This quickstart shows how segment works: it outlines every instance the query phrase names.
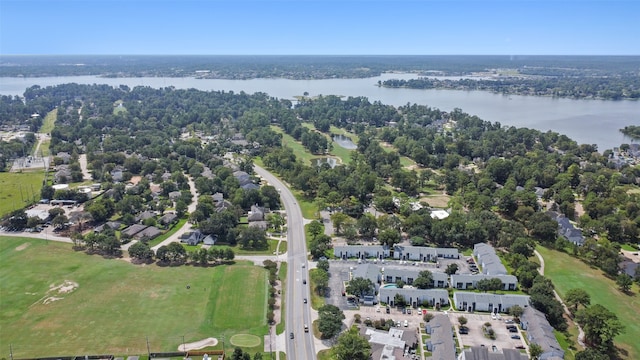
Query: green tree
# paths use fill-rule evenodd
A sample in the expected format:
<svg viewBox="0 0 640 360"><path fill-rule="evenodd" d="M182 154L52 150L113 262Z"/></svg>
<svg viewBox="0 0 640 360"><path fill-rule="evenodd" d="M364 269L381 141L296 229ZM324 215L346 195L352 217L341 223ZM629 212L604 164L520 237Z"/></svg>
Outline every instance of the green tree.
<svg viewBox="0 0 640 360"><path fill-rule="evenodd" d="M458 321L460 325L461 328L464 328L467 323L468 323L468 319L466 317L462 316L458 316Z"/></svg>
<svg viewBox="0 0 640 360"><path fill-rule="evenodd" d="M586 342L592 347L610 349L613 345L613 339L618 335L624 331L624 327L616 315L600 304L596 304L589 307L581 309L576 313L575 319L583 327Z"/></svg>
<svg viewBox="0 0 640 360"><path fill-rule="evenodd" d="M588 348L584 350L579 352L575 354L575 360L611 360L610 356L605 353L603 353L596 349L590 348Z"/></svg>
<svg viewBox="0 0 640 360"><path fill-rule="evenodd" d="M412 285L419 289L428 289L433 287L433 277L432 273L428 270L425 270L420 272L417 278L413 281Z"/></svg>
<svg viewBox="0 0 640 360"><path fill-rule="evenodd" d="M336 344L331 351L335 359L340 360L366 360L370 359L371 353L371 346L367 339L361 336L357 327L353 326L349 331L342 333L338 338Z"/></svg>
<svg viewBox="0 0 640 360"><path fill-rule="evenodd" d="M313 283L315 287L316 293L321 296L324 296L326 291L328 288L329 275L327 271L318 268L310 271L310 276Z"/></svg>
<svg viewBox="0 0 640 360"><path fill-rule="evenodd" d="M353 220L349 217L349 216L341 212L334 212L330 217L334 227L336 235L340 235L342 232L344 225L348 223L348 222Z"/></svg>
<svg viewBox="0 0 640 360"><path fill-rule="evenodd" d="M346 288L346 292L353 295L358 296L360 299L366 295L374 295L375 286L371 280L361 277L357 277L351 280L350 280Z"/></svg>
<svg viewBox="0 0 640 360"><path fill-rule="evenodd" d="M445 272L447 275L451 275L455 274L458 270L458 265L454 263L447 265Z"/></svg>
<svg viewBox="0 0 640 360"><path fill-rule="evenodd" d="M313 241L316 237L324 232L324 228L323 224L316 220L313 221L307 225L307 230L311 236Z"/></svg>
<svg viewBox="0 0 640 360"><path fill-rule="evenodd" d="M153 260L154 254L153 252L147 244L142 242L137 242L130 246L128 250L130 257L137 260L141 261L146 262Z"/></svg>
<svg viewBox="0 0 640 360"><path fill-rule="evenodd" d="M357 227L358 231L362 237L370 239L374 237L377 226L377 222L375 217L371 214L368 213L363 215L360 219L357 220Z"/></svg>
<svg viewBox="0 0 640 360"><path fill-rule="evenodd" d="M529 346L529 351L531 359L537 360L542 353L543 353L543 349L542 348L539 344L535 343L531 343Z"/></svg>
<svg viewBox="0 0 640 360"><path fill-rule="evenodd" d="M567 291L565 298L565 302L567 306L571 309L574 316L578 310L578 306L586 307L590 305L590 296L584 289L580 288L574 288Z"/></svg>
<svg viewBox="0 0 640 360"><path fill-rule="evenodd" d="M616 283L621 291L627 293L630 289L633 283L633 279L628 275L625 273L623 273L618 275L616 279Z"/></svg>
<svg viewBox="0 0 640 360"><path fill-rule="evenodd" d="M319 308L318 311L319 318L318 319L318 329L321 333L323 339L328 339L333 337L340 332L342 325L342 321L345 317L342 311L337 307L333 305L327 304Z"/></svg>
<svg viewBox="0 0 640 360"><path fill-rule="evenodd" d="M519 319L522 314L523 314L524 310L523 308L518 305L514 305L509 308L509 314L514 317L514 318Z"/></svg>

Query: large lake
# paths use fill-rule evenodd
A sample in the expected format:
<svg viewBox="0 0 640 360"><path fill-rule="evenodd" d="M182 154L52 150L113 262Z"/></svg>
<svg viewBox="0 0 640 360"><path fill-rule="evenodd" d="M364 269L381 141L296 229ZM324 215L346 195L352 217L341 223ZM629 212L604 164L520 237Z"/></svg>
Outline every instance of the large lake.
<svg viewBox="0 0 640 360"><path fill-rule="evenodd" d="M362 79L299 80L276 79L230 80L183 78L103 78L92 76L30 78L0 78L0 95L23 95L24 90L32 85L49 86L66 83L124 85L131 87L138 86L188 88L203 90L219 90L250 93L263 92L277 98L294 100L294 96L299 96L306 92L311 96L320 95L363 96L370 100L396 106L414 103L425 105L447 111L457 108L491 122L499 122L504 125L532 128L543 131L551 130L566 135L580 143L597 144L600 151L619 146L623 142L632 142L620 133L619 129L629 125L640 125L640 101L576 100L529 96L509 96L480 91L392 89L377 86L378 81L394 78L408 79L416 76L411 74L384 74L378 77Z"/></svg>

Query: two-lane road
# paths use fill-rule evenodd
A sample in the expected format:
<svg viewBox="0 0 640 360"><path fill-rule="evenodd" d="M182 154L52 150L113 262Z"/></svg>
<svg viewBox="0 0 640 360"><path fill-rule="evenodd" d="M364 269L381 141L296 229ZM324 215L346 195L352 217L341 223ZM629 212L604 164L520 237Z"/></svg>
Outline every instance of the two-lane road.
<svg viewBox="0 0 640 360"><path fill-rule="evenodd" d="M303 218L300 207L291 191L278 179L268 171L258 166L254 166L255 172L279 191L287 216L288 234L287 232L288 246L287 254L288 258L286 313L286 334L287 342L286 353L288 359L304 359L315 360L316 356L311 321L310 302L304 303L304 299L310 299L310 284L308 274L307 253ZM309 326L309 333L304 332L304 325ZM293 332L294 338L289 337Z"/></svg>

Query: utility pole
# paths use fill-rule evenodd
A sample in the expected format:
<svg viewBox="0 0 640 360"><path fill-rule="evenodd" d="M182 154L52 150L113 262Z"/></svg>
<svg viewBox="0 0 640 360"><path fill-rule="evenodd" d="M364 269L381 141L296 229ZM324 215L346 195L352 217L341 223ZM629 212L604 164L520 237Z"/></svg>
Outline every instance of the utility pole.
<svg viewBox="0 0 640 360"><path fill-rule="evenodd" d="M148 354L148 357L150 360L151 356L149 342L148 335L146 338L146 342Z"/></svg>
<svg viewBox="0 0 640 360"><path fill-rule="evenodd" d="M10 360L13 360L13 357L12 346L10 343Z"/></svg>
<svg viewBox="0 0 640 360"><path fill-rule="evenodd" d="M185 339L184 334L182 337L182 350L186 352Z"/></svg>

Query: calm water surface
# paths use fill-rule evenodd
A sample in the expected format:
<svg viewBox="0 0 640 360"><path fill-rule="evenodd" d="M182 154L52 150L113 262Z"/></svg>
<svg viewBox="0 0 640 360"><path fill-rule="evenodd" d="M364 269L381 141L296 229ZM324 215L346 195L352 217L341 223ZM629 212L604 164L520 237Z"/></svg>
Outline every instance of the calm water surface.
<svg viewBox="0 0 640 360"><path fill-rule="evenodd" d="M172 86L179 89L192 88L203 90L229 91L250 93L263 92L278 98L294 100L294 96L299 96L306 92L311 96L320 95L365 96L371 101L379 101L385 104L397 106L413 103L425 105L447 111L457 108L491 122L499 122L504 125L531 128L543 131L551 130L566 135L580 143L597 144L600 151L618 146L624 142L631 143L618 130L628 125L640 125L640 101L616 101L559 99L529 96L508 96L481 91L390 89L376 86L378 82L393 78L408 79L416 76L412 74L384 74L378 77L362 79L299 80L276 79L227 80L215 79L173 78L103 78L92 76L35 78L0 78L0 95L22 95L25 89L33 85L50 86L66 83L124 85L131 87L140 86L148 86L156 88Z"/></svg>

